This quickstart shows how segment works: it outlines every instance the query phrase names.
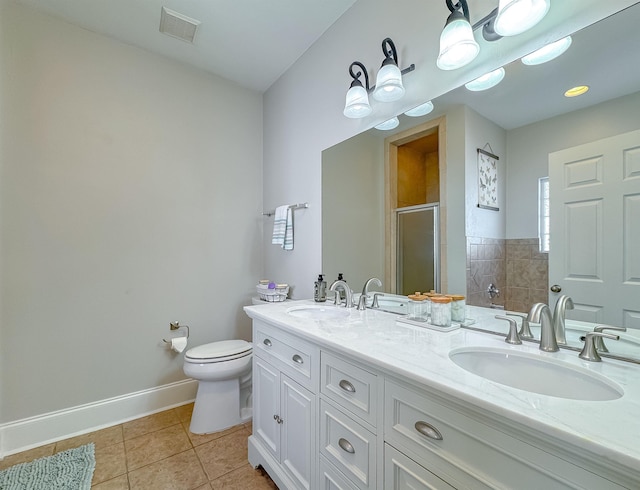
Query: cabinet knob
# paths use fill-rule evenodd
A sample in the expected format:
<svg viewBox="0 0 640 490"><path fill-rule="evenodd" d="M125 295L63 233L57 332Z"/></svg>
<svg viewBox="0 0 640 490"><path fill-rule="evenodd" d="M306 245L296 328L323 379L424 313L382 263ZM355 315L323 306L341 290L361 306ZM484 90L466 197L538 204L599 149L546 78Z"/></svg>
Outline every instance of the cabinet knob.
<svg viewBox="0 0 640 490"><path fill-rule="evenodd" d="M355 450L351 443L347 440L343 438L340 438L338 442L339 447L343 450L348 453L353 454L355 453Z"/></svg>
<svg viewBox="0 0 640 490"><path fill-rule="evenodd" d="M350 392L348 393L353 393L357 392L353 384L347 380L342 379L339 383L339 387L345 391Z"/></svg>
<svg viewBox="0 0 640 490"><path fill-rule="evenodd" d="M282 419L281 419L279 415L275 415L273 416L274 420L279 424L281 424L285 421Z"/></svg>
<svg viewBox="0 0 640 490"><path fill-rule="evenodd" d="M299 364L303 364L304 362L303 358L300 355L296 354L292 357L292 359L293 361Z"/></svg>
<svg viewBox="0 0 640 490"><path fill-rule="evenodd" d="M267 346L267 347L271 347L272 345L272 343L270 339L267 338L263 340L263 344Z"/></svg>
<svg viewBox="0 0 640 490"><path fill-rule="evenodd" d="M426 422L422 421L417 421L414 426L417 431L423 435L432 439L437 440L443 440L442 434L434 427L430 424Z"/></svg>
<svg viewBox="0 0 640 490"><path fill-rule="evenodd" d="M556 285L551 286L550 289L552 292L557 293L561 292L562 290L561 286L560 286L556 284Z"/></svg>

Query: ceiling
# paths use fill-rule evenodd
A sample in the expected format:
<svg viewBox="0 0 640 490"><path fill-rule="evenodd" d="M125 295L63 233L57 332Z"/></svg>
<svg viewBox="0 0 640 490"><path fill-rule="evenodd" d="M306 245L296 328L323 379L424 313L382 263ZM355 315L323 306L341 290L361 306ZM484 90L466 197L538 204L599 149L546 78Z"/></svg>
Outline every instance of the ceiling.
<svg viewBox="0 0 640 490"><path fill-rule="evenodd" d="M216 0L13 0L18 3L37 9L70 23L200 68L259 92L264 92L345 12L354 4L355 0ZM159 33L161 10L163 6L200 22L193 44Z"/></svg>

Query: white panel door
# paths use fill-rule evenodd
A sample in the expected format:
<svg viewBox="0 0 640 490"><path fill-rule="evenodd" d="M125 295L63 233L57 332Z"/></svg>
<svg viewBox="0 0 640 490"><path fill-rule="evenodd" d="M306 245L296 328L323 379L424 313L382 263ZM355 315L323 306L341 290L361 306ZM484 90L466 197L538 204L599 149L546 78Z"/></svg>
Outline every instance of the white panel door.
<svg viewBox="0 0 640 490"><path fill-rule="evenodd" d="M309 489L315 478L311 473L312 461L316 456L314 439L316 414L315 413L315 396L295 382L282 374L281 383L281 416L283 420L282 424L281 447L281 462L295 480L300 489Z"/></svg>
<svg viewBox="0 0 640 490"><path fill-rule="evenodd" d="M573 299L575 310L566 312L568 317L581 320L630 327L640 328L640 130L623 134L549 154L550 208L550 222L551 242L549 258L549 283L561 286L561 294L566 294ZM550 292L550 305L556 302L559 293Z"/></svg>
<svg viewBox="0 0 640 490"><path fill-rule="evenodd" d="M253 431L265 444L279 461L280 455L280 424L274 416L280 416L280 374L278 370L259 357L254 355L253 362L253 400L254 404L253 417Z"/></svg>

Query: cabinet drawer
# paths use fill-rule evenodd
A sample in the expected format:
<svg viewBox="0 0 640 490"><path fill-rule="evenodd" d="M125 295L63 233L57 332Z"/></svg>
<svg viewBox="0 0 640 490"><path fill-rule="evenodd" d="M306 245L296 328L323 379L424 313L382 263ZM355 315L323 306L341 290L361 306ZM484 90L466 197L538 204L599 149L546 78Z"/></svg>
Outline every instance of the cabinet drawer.
<svg viewBox="0 0 640 490"><path fill-rule="evenodd" d="M320 456L320 472L319 470L320 477L319 490L357 490L357 488L347 480L345 476L343 475L329 463L326 460L323 456Z"/></svg>
<svg viewBox="0 0 640 490"><path fill-rule="evenodd" d="M320 452L328 461L334 465L355 484L357 488L365 490L376 487L375 479L376 475L376 436L371 432L323 399L321 405L320 436Z"/></svg>
<svg viewBox="0 0 640 490"><path fill-rule="evenodd" d="M326 352L321 352L321 393L329 397L338 404L360 417L375 428L377 412L376 408L377 386L377 376L361 368L340 359Z"/></svg>
<svg viewBox="0 0 640 490"><path fill-rule="evenodd" d="M289 335L278 329L259 322L254 322L253 343L255 354L267 359L275 365L283 372L311 391L317 392L319 361L319 351L318 347Z"/></svg>
<svg viewBox="0 0 640 490"><path fill-rule="evenodd" d="M384 453L384 490L455 490L455 488L445 482L406 456L387 444L385 444Z"/></svg>
<svg viewBox="0 0 640 490"><path fill-rule="evenodd" d="M386 380L385 385L384 422L384 440L398 449L444 480L461 489L516 488L520 490L545 488L616 489L622 488L614 483L493 427L432 399L424 392Z"/></svg>

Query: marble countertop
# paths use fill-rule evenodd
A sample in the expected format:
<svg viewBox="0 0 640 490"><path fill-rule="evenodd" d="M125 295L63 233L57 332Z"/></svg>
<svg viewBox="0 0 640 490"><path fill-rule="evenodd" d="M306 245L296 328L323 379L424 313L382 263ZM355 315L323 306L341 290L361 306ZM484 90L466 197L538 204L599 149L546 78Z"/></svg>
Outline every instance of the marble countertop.
<svg viewBox="0 0 640 490"><path fill-rule="evenodd" d="M410 379L456 399L470 404L534 430L552 440L569 444L582 453L586 452L606 464L620 465L640 480L640 365L608 359L598 363L583 361L572 350L549 353L541 352L535 344L509 345L500 336L463 329L441 332L396 322L398 315L377 310L358 311L354 308L348 310L349 316L328 320L312 320L295 317L287 313L290 308L307 305L319 305L309 300L244 307L250 318L263 320L317 344L377 366L381 369ZM529 353L569 364L606 377L623 387L624 394L620 399L608 401L584 401L560 398L533 393L513 388L482 378L459 367L449 357L449 352L455 349L470 346L497 348ZM495 315L505 312L468 306L467 316L476 319L475 327L487 328L504 323L494 319ZM338 308L326 302L327 308Z"/></svg>

